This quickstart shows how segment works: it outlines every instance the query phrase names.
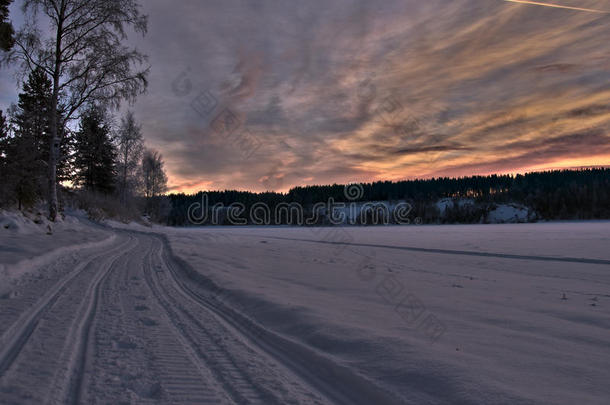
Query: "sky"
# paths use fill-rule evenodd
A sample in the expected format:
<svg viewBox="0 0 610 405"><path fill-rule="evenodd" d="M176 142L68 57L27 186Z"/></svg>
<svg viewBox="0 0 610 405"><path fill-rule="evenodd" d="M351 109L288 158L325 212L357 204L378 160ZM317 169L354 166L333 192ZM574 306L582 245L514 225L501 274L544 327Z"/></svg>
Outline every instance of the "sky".
<svg viewBox="0 0 610 405"><path fill-rule="evenodd" d="M361 182L498 173L512 173L547 169L610 165L610 1L604 0L509 1L505 0L323 0L294 1L276 0L147 0L141 4L150 21L146 38L131 37L129 42L148 55L151 68L149 90L131 107L142 124L147 144L163 153L172 191L190 192L225 189L286 191L297 185ZM14 76L2 69L0 83L0 107L15 101L17 92Z"/></svg>

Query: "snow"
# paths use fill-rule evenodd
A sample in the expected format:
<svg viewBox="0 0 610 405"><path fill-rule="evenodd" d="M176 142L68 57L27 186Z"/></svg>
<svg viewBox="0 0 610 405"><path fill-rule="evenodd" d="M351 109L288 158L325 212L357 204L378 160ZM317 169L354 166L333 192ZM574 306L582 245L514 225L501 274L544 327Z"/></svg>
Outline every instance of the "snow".
<svg viewBox="0 0 610 405"><path fill-rule="evenodd" d="M157 225L150 224L149 222L144 221L144 217L142 223L132 221L127 223L109 219L104 220L103 224L111 228L125 230L131 230L143 232L150 232L154 229L164 228Z"/></svg>
<svg viewBox="0 0 610 405"><path fill-rule="evenodd" d="M530 212L527 207L515 204L499 204L492 210L487 214L487 222L496 224L507 223L514 223L527 222L530 217Z"/></svg>
<svg viewBox="0 0 610 405"><path fill-rule="evenodd" d="M454 199L450 198L443 198L436 202L435 206L439 211L441 217L443 217L448 208L452 208L455 202L459 208L462 208L469 205L474 205L475 203L473 199L465 198Z"/></svg>
<svg viewBox="0 0 610 405"><path fill-rule="evenodd" d="M33 215L34 219L31 218L20 212L12 211L0 210L0 228L18 234L24 234L39 233L43 231L49 224L48 220L41 215L37 214Z"/></svg>
<svg viewBox="0 0 610 405"><path fill-rule="evenodd" d="M21 278L60 258L82 249L101 247L111 242L115 237L114 233L95 226L87 220L84 212L72 211L63 219L59 219L56 223L50 223L42 214L0 210L0 280L0 296L4 294L15 284L21 282Z"/></svg>
<svg viewBox="0 0 610 405"><path fill-rule="evenodd" d="M212 403L269 402L276 403L387 403L392 396L401 403L434 404L442 403L605 404L610 396L610 348L607 342L610 330L610 221L509 224L343 227L224 227L172 228L107 221L104 227L92 224L77 212L53 227L53 235L47 235L44 223L36 224L13 213L2 213L0 235L1 286L11 291L0 295L0 402L19 402L17 398L75 398L98 403L138 402L165 403L174 398L207 398Z"/></svg>
<svg viewBox="0 0 610 405"><path fill-rule="evenodd" d="M537 218L533 210L523 205L515 203L496 204L476 203L475 200L468 198L444 198L437 201L435 204L441 218L447 218L447 211L456 206L461 209L468 207L476 209L484 212L480 221L482 223L494 224L515 223L521 223L530 222Z"/></svg>
<svg viewBox="0 0 610 405"><path fill-rule="evenodd" d="M450 198L444 198L436 202L436 206L439 211L440 215L443 216L445 212L448 208L453 206L453 200Z"/></svg>
<svg viewBox="0 0 610 405"><path fill-rule="evenodd" d="M293 228L219 227L168 231L173 250L202 274L230 290L234 304L267 327L328 355L412 403L607 403L610 353L607 341L610 324L610 251L610 224L606 222L503 225L404 226L325 228ZM411 319L421 305L422 317L433 316L444 330L440 337ZM384 246L445 250L436 252L389 249ZM601 264L579 263L580 258L606 260ZM503 253L524 258L502 258ZM335 242L346 242L355 245L345 246ZM493 255L475 256L473 252ZM545 257L558 258L546 262Z"/></svg>

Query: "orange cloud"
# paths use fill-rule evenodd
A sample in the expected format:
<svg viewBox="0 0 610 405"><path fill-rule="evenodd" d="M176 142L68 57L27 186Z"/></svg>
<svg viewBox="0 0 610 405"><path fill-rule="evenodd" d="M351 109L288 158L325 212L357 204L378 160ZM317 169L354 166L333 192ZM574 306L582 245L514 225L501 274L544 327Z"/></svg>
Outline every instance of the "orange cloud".
<svg viewBox="0 0 610 405"><path fill-rule="evenodd" d="M230 108L261 146L251 157L246 149L209 130L210 117L200 117L189 105L195 93L185 98L154 99L154 94L167 93L167 86L150 92L151 118L143 123L153 144L163 151L174 189L191 193L199 189L286 190L296 185L477 174L554 168L607 165L610 154L610 44L610 26L599 3L591 1L578 8L549 1L430 0L422 3L397 0L363 0L349 6L341 2L303 1L296 11L286 4L243 10L228 0L210 8L198 2L186 16L187 21L171 29L191 28L181 38L192 66L200 66L190 78L194 89L204 88L216 94L222 107ZM201 43L210 44L212 51L198 51ZM165 43L167 36L158 35L154 45ZM508 6L506 2L527 4L532 7ZM153 87L164 81L150 80ZM167 48L177 48L173 41Z"/></svg>

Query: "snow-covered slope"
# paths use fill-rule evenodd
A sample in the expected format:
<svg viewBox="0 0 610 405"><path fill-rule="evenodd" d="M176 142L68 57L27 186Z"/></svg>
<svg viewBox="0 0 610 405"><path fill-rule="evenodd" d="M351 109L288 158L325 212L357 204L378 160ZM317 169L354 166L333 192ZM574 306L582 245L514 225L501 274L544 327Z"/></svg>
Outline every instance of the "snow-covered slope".
<svg viewBox="0 0 610 405"><path fill-rule="evenodd" d="M448 209L453 207L455 203L459 208L463 208L467 206L474 206L475 204L474 200L469 198L461 198L457 199L447 198L443 198L436 202L435 206L439 211L440 216L443 217Z"/></svg>
<svg viewBox="0 0 610 405"><path fill-rule="evenodd" d="M58 219L56 223L51 223L42 215L35 213L22 214L21 212L0 210L0 295L5 294L12 284L20 282L20 278L35 271L52 261L82 249L98 247L111 242L115 237L113 232L94 225L88 221L82 212L72 212L63 219Z"/></svg>
<svg viewBox="0 0 610 405"><path fill-rule="evenodd" d="M530 210L525 206L514 204L499 204L487 214L486 222L495 224L510 223L520 223L527 222L531 217Z"/></svg>

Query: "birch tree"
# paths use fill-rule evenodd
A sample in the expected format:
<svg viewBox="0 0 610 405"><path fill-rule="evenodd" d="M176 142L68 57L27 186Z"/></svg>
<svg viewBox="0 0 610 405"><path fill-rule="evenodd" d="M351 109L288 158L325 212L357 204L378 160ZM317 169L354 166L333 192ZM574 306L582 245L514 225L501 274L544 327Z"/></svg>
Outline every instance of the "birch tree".
<svg viewBox="0 0 610 405"><path fill-rule="evenodd" d="M158 196L167 191L167 178L164 167L164 162L161 154L154 150L146 149L142 161L142 170L144 194L147 199L153 199Z"/></svg>
<svg viewBox="0 0 610 405"><path fill-rule="evenodd" d="M68 121L77 118L84 107L92 103L117 107L122 100L132 101L146 89L148 69L145 65L147 56L124 45L129 30L145 35L147 28L147 17L141 14L138 0L24 0L23 9L26 20L24 27L16 33L13 50L8 54L7 61L19 60L25 73L38 68L43 69L52 80L53 88L49 111L51 132L49 148L48 175L48 201L49 219L55 221L58 206L56 169L63 131L57 130L64 127ZM50 29L41 32L38 16L43 16Z"/></svg>
<svg viewBox="0 0 610 405"><path fill-rule="evenodd" d="M116 141L118 149L118 172L119 180L118 189L122 203L125 204L130 190L135 190L138 185L138 173L143 152L143 140L141 127L137 122L132 111L128 111L125 116L121 119L121 123L117 132Z"/></svg>

